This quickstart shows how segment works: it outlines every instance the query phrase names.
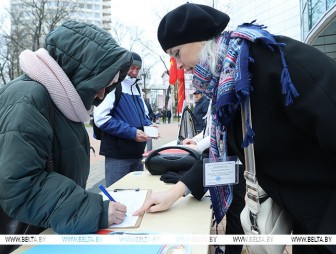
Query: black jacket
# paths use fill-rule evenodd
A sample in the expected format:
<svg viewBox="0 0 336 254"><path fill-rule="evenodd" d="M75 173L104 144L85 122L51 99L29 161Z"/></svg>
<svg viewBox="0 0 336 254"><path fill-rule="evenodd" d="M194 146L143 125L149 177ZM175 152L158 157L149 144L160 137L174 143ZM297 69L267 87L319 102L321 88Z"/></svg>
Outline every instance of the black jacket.
<svg viewBox="0 0 336 254"><path fill-rule="evenodd" d="M206 123L206 120L202 118L206 115L209 105L209 99L208 99L203 95L200 99L200 100L195 103L195 107L193 111L193 114L195 118L195 128L197 132L198 132L202 131L205 127Z"/></svg>
<svg viewBox="0 0 336 254"><path fill-rule="evenodd" d="M254 61L249 68L252 75L252 85L254 90L251 95L252 124L256 136L254 145L257 177L262 188L293 217L297 233L312 234L336 234L336 222L335 218L336 210L336 136L334 132L336 128L336 62L318 50L305 44L283 36L279 41L287 43L283 49L292 80L299 94L292 105L286 107L284 103L285 99L281 92L280 78L282 65L279 53L259 44L253 44L250 51ZM236 115L228 131L228 145L232 154L239 155L240 160L244 161L240 112L236 112ZM202 183L202 171L189 172L181 179L199 198L205 192Z"/></svg>

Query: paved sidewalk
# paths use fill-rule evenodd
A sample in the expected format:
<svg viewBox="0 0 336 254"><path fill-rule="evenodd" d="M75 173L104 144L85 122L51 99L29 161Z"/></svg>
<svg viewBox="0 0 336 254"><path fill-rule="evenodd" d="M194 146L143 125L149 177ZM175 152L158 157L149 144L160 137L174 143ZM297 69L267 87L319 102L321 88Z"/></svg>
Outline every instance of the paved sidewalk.
<svg viewBox="0 0 336 254"><path fill-rule="evenodd" d="M93 131L92 127L86 127L87 131L89 135L90 139L91 146L95 149L95 155L91 149L91 154L90 173L87 184L86 189L92 192L99 193L100 189L98 188L99 184L105 185L104 175L106 174L104 172L105 168L104 163L105 161L104 156L99 155L99 151L100 141L93 138ZM160 147L165 144L177 139L178 131L178 122L173 122L169 124L159 124L159 129L160 137L156 140L152 139L152 148L155 149Z"/></svg>

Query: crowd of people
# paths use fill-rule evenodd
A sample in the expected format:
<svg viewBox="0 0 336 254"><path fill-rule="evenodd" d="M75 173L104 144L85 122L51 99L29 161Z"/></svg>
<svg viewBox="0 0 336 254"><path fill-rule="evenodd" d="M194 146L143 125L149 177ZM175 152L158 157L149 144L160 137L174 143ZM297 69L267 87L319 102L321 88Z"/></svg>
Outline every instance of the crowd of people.
<svg viewBox="0 0 336 254"><path fill-rule="evenodd" d="M335 234L336 178L334 167L336 160L336 137L332 133L336 127L332 117L336 111L336 62L315 48L285 36L270 35L260 24L246 23L231 31L225 31L230 19L227 14L206 5L186 3L170 11L161 19L157 32L158 40L164 52L176 59L179 68L194 72L195 98L198 136L184 141L184 145L197 149L204 157L225 159L229 156L237 156L241 162L238 184L224 186L227 195L219 201L212 194L216 190L203 186L203 161L199 160L172 188L164 192L154 193L135 214L168 210L176 200L191 193L198 200L210 189L212 202L223 208L221 216L227 215L226 234L243 234L239 215L245 205L244 156L243 147L253 142L259 184L265 191L293 219L293 234ZM20 55L20 67L24 74L0 89L0 197L1 233L6 234L8 222L17 221L21 224L22 233L37 233L46 228L52 228L55 232L63 234L87 234L123 221L127 208L119 202L103 201L102 196L85 190L90 168L90 143L84 124L93 112L95 124L102 132L100 154L105 155L105 174L106 186L111 185L129 172L144 169L141 160L148 137L144 130L145 125L157 127L158 115L154 113L145 95L137 85L137 77L143 63L140 55L119 46L109 33L95 25L68 20L47 35L44 47L36 51L24 50ZM336 253L334 245L294 245L292 254L311 253ZM248 118L242 122L239 105L247 99L251 100L252 124ZM171 123L172 111L164 107L159 113L163 123ZM241 253L242 246L226 246L225 253ZM249 131L245 137L242 133L242 124L246 125ZM5 246L4 254L12 246Z"/></svg>

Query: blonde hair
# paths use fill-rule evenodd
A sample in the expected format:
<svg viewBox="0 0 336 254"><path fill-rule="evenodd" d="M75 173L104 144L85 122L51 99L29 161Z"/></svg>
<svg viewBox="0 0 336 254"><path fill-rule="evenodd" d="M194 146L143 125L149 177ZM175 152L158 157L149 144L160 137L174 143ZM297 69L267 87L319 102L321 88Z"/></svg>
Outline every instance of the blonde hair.
<svg viewBox="0 0 336 254"><path fill-rule="evenodd" d="M216 72L216 65L218 57L217 51L218 47L218 45L216 41L216 37L205 42L204 46L200 53L200 58L199 62L202 63L207 63L210 69L212 74L215 76L219 76L219 73Z"/></svg>

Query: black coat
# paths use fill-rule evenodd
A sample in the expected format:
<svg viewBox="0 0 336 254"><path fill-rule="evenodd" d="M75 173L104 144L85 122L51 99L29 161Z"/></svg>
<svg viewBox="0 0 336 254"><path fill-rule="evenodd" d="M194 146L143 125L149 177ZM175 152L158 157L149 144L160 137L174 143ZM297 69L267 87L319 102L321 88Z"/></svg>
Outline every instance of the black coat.
<svg viewBox="0 0 336 254"><path fill-rule="evenodd" d="M287 43L283 50L292 80L299 94L292 105L286 107L284 103L285 99L281 92L281 85L280 78L282 67L280 56L277 50L273 52L263 45L255 44L251 47L251 52L254 62L249 68L252 75L252 85L254 89L251 96L251 105L253 129L256 135L254 144L257 176L261 187L280 205L287 210L294 220L296 233L313 234L336 234L336 136L334 132L336 128L336 62L315 48L289 38L284 37L278 40ZM237 112L234 120L228 129L228 143L231 153L239 155L240 160L244 161L240 112ZM198 198L203 195L204 191L202 184L202 171L189 172L182 179Z"/></svg>
<svg viewBox="0 0 336 254"><path fill-rule="evenodd" d="M204 95L195 103L195 107L193 113L194 116L196 121L195 122L195 128L197 132L199 132L203 130L205 128L206 122L203 118L206 114L208 110L209 104L210 101Z"/></svg>

